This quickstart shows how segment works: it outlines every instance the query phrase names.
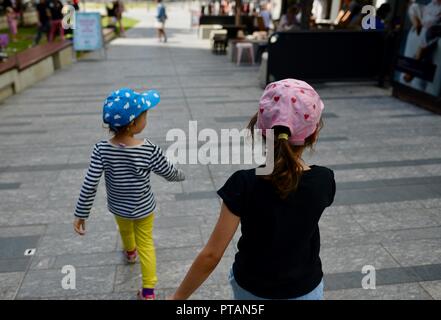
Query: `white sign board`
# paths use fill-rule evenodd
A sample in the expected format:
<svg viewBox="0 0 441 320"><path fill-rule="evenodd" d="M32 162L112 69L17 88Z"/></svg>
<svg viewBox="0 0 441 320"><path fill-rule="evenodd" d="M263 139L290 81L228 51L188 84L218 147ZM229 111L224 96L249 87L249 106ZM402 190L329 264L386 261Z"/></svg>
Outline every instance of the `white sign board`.
<svg viewBox="0 0 441 320"><path fill-rule="evenodd" d="M74 50L79 51L92 51L99 50L103 48L103 40L101 20L101 16L99 12L77 12L75 20L74 39Z"/></svg>

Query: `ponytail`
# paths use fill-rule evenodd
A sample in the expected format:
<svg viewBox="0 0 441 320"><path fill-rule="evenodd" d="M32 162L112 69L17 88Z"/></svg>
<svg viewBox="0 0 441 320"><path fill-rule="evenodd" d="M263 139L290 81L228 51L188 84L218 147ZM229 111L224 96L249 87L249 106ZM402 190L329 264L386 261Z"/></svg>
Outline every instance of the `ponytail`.
<svg viewBox="0 0 441 320"><path fill-rule="evenodd" d="M305 145L297 146L291 144L288 139L290 133L288 128L283 126L274 126L274 168L272 173L266 176L262 176L263 179L271 182L271 184L275 187L277 192L282 199L287 198L289 194L297 190L303 172L303 168L301 162L301 155L305 148L309 147L312 151L316 138L316 132L305 139ZM247 127L250 131L254 143L254 129L257 122L258 113L257 113L251 118ZM317 130L319 131L323 126L323 122L321 118Z"/></svg>

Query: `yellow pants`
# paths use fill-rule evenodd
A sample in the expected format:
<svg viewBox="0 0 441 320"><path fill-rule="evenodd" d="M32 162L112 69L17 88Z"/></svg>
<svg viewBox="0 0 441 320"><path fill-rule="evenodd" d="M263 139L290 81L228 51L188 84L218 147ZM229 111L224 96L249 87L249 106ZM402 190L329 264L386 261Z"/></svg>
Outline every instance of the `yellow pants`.
<svg viewBox="0 0 441 320"><path fill-rule="evenodd" d="M124 248L124 250L129 251L137 250L139 256L141 267L143 288L154 288L157 282L156 269L156 258L153 237L154 214L153 213L145 218L139 219L127 219L115 216L116 221L118 225Z"/></svg>

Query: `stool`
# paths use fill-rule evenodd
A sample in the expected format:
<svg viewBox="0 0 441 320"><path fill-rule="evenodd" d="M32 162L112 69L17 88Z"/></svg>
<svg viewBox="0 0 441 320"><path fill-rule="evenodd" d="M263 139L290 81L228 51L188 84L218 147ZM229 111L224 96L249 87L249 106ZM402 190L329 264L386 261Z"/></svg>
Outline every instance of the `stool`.
<svg viewBox="0 0 441 320"><path fill-rule="evenodd" d="M212 41L212 45L213 53L218 54L226 54L227 40L227 35L225 34L215 34Z"/></svg>
<svg viewBox="0 0 441 320"><path fill-rule="evenodd" d="M251 63L254 64L254 47L252 43L248 42L238 42L240 43L236 43L237 55L237 65L240 65L242 56L244 50L249 52L249 54L251 59Z"/></svg>

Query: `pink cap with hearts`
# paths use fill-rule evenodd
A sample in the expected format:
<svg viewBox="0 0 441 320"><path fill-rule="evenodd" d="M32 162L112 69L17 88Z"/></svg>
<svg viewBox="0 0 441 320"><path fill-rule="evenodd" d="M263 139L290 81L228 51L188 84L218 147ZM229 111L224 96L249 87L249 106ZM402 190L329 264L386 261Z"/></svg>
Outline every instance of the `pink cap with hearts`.
<svg viewBox="0 0 441 320"><path fill-rule="evenodd" d="M289 142L295 145L303 145L306 138L313 134L318 127L324 105L318 94L310 85L303 81L292 79L286 79L268 84L260 100L257 124L257 129L271 129L276 126L283 126L288 128L290 132ZM265 135L265 130L262 134Z"/></svg>

